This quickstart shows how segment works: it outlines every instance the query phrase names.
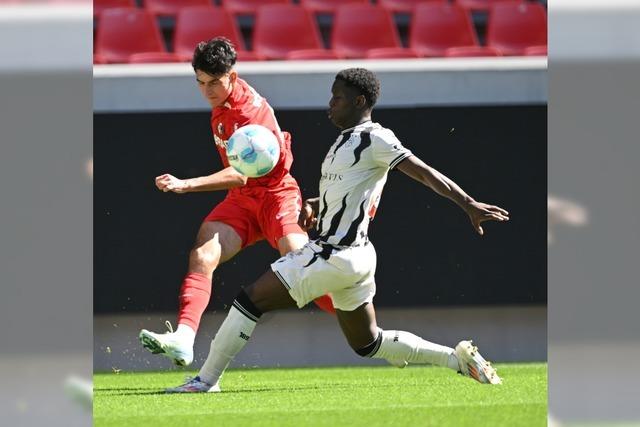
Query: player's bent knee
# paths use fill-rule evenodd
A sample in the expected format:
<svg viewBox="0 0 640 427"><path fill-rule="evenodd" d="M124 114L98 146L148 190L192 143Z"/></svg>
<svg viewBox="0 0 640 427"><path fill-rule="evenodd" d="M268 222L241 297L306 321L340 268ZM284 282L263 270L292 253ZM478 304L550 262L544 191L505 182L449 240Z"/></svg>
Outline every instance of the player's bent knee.
<svg viewBox="0 0 640 427"><path fill-rule="evenodd" d="M375 340L369 344L364 347L360 348L354 348L355 352L362 357L367 357L371 358L378 350L382 341L382 333L380 332Z"/></svg>
<svg viewBox="0 0 640 427"><path fill-rule="evenodd" d="M200 246L201 247L194 248L191 253L192 262L194 262L205 267L210 268L216 268L220 260L220 248L207 248Z"/></svg>

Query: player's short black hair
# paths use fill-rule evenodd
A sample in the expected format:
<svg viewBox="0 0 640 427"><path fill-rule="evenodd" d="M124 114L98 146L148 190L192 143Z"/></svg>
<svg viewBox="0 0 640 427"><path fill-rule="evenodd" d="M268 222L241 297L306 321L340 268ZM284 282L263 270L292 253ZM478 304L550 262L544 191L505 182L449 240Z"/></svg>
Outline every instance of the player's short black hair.
<svg viewBox="0 0 640 427"><path fill-rule="evenodd" d="M347 86L355 89L362 95L364 95L369 108L372 108L377 102L380 92L380 83L376 75L369 70L362 68L351 68L340 71L334 79L343 81Z"/></svg>
<svg viewBox="0 0 640 427"><path fill-rule="evenodd" d="M194 71L200 70L212 75L224 74L230 71L236 63L237 55L236 51L232 43L227 38L221 37L216 37L206 41L200 42L196 47L193 55L192 64Z"/></svg>

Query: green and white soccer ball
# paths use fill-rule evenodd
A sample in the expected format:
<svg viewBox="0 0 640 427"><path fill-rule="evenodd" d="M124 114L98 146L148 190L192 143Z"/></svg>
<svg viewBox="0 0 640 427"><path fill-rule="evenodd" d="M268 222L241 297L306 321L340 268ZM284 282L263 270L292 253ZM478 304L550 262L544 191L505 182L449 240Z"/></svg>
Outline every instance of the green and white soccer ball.
<svg viewBox="0 0 640 427"><path fill-rule="evenodd" d="M262 177L270 172L278 162L280 155L280 148L278 140L271 130L261 125L252 124L238 128L228 140L226 150L229 163L234 169L243 175L252 178Z"/></svg>

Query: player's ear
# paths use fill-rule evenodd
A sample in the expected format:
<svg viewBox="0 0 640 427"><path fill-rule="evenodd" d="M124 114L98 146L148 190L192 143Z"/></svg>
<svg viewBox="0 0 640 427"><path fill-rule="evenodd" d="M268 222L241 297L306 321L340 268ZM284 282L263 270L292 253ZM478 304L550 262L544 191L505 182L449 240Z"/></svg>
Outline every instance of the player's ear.
<svg viewBox="0 0 640 427"><path fill-rule="evenodd" d="M357 108L362 109L366 108L367 101L366 103L366 97L363 95L358 95L355 100L355 104Z"/></svg>
<svg viewBox="0 0 640 427"><path fill-rule="evenodd" d="M235 70L231 70L229 73L229 79L230 83L234 84L237 78L237 72Z"/></svg>

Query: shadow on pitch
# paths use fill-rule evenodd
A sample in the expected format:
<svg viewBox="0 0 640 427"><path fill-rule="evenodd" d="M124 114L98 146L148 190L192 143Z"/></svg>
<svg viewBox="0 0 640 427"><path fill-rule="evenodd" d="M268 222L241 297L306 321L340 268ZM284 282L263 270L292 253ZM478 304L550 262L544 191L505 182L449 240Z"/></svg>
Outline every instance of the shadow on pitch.
<svg viewBox="0 0 640 427"><path fill-rule="evenodd" d="M353 384L325 384L318 386L283 387L283 386L266 387L246 389L231 389L223 390L222 394L229 394L233 393L240 394L245 393L276 392L285 392L311 390L325 390L348 389L353 388ZM109 391L118 392L117 395L125 396L134 395L183 395L188 393L167 393L163 390L157 390L141 389L131 388L129 389L123 388L104 389L96 389L96 391ZM205 394L203 393L194 393L197 394Z"/></svg>

